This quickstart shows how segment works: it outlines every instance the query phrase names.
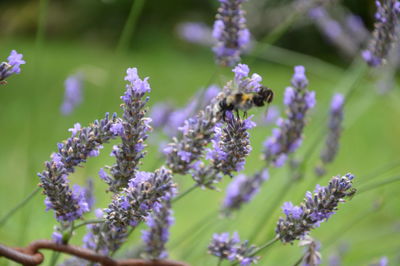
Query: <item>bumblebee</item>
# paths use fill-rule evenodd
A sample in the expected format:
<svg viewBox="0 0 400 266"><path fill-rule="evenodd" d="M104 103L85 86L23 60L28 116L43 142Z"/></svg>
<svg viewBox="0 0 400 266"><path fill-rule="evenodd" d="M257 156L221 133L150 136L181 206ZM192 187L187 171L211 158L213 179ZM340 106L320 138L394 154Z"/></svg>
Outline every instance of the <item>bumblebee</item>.
<svg viewBox="0 0 400 266"><path fill-rule="evenodd" d="M262 85L257 92L249 93L245 93L239 92L229 95L222 99L219 103L219 109L223 114L223 118L225 121L225 111L236 111L238 118L239 116L239 110L245 111L244 112L245 117L248 110L254 106L261 107L265 105L265 101L268 104L272 102L274 94L272 90Z"/></svg>

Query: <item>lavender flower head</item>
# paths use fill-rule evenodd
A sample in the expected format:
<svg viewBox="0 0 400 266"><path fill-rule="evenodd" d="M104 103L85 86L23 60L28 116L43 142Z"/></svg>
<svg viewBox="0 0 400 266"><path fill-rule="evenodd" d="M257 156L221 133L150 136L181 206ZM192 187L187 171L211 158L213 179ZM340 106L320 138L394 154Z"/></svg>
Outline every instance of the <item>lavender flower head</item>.
<svg viewBox="0 0 400 266"><path fill-rule="evenodd" d="M142 80L138 76L136 68L128 68L126 77L125 78L128 82L125 93L121 98L125 104L122 105L123 113L123 118L121 122L113 125L110 130L115 134L120 136L122 143L116 146L112 154L116 157L116 162L111 168L109 177L103 170L101 178L107 182L110 186L109 190L116 193L127 186L130 179L134 176L140 161L145 155L144 149L146 146L144 142L148 137L148 132L152 129L150 125L151 119L144 116L146 113L145 106L149 97L143 99L144 95L151 90L150 86L146 78Z"/></svg>
<svg viewBox="0 0 400 266"><path fill-rule="evenodd" d="M118 121L115 115L110 119L107 113L106 117L100 121L96 121L88 127L81 128L78 123L72 130L72 137L61 143L58 144L58 152L52 154L51 159L45 163L45 170L38 174L41 183L40 184L46 197L45 202L47 210L53 209L56 217L58 221L72 221L81 217L83 213L89 211L89 206L86 200L84 191L77 186L71 189L69 185L68 175L74 172L75 167L87 161L85 160L92 155L94 151L98 150L101 145L116 137L110 130L110 127Z"/></svg>
<svg viewBox="0 0 400 266"><path fill-rule="evenodd" d="M211 46L214 42L211 28L206 25L206 24L198 22L185 22L180 24L179 24L177 29L179 37L184 40L191 43L207 46Z"/></svg>
<svg viewBox="0 0 400 266"><path fill-rule="evenodd" d="M152 259L164 259L168 257L168 254L165 247L166 244L169 239L169 229L172 225L174 221L173 215L173 211L171 209L171 200L174 195L174 191L171 193L167 193L163 198L163 202L154 204L154 209L152 214L147 218L146 223L149 229L142 231L142 239L146 246L145 249L145 257Z"/></svg>
<svg viewBox="0 0 400 266"><path fill-rule="evenodd" d="M317 166L315 170L316 170L317 175L322 176L325 172L325 166L333 161L338 151L339 147L339 142L342 130L343 113L344 97L343 95L338 93L334 95L332 99L328 127L329 127L329 131L325 142L325 146L320 155L321 165Z"/></svg>
<svg viewBox="0 0 400 266"><path fill-rule="evenodd" d="M226 195L223 204L222 209L224 213L228 214L235 210L240 209L243 204L249 202L255 195L259 190L263 183L269 178L269 174L267 169L263 170L265 171L259 172L249 177L241 174L236 176L228 186L226 190Z"/></svg>
<svg viewBox="0 0 400 266"><path fill-rule="evenodd" d="M78 73L70 76L66 79L64 84L65 88L64 100L62 104L60 109L62 114L65 115L69 115L77 106L81 104L82 100L82 92L83 78L82 74Z"/></svg>
<svg viewBox="0 0 400 266"><path fill-rule="evenodd" d="M210 164L206 166L203 164L196 164L191 170L193 178L200 186L215 189L212 184L219 182L223 175L228 175L232 177L232 172L238 172L244 169L245 159L250 153L251 149L248 130L254 127L255 123L251 120L252 116L244 120L234 117L232 113L228 112L225 127L223 127L219 124L216 125L214 129L215 133L212 142L212 149L208 149L207 152L206 159L210 160Z"/></svg>
<svg viewBox="0 0 400 266"><path fill-rule="evenodd" d="M8 58L8 62L4 62L0 63L0 83L4 81L5 79L14 74L18 74L21 72L20 65L27 63L22 59L24 55L17 53L17 51L16 50L12 50Z"/></svg>
<svg viewBox="0 0 400 266"><path fill-rule="evenodd" d="M350 197L354 195L356 191L352 186L352 181L354 177L351 173L344 176L334 176L326 187L316 186L315 193L307 192L304 200L299 206L295 206L291 203L285 203L283 207L285 218L280 218L277 224L276 230L277 237L284 243L291 243L295 240L302 239L307 235L310 230L320 225L320 223L328 219L337 209L339 203L344 202L346 197Z"/></svg>
<svg viewBox="0 0 400 266"><path fill-rule="evenodd" d="M362 56L369 66L376 67L382 65L387 57L393 45L398 39L396 35L396 29L399 25L400 2L396 0L388 0L378 1L375 2L377 7L377 11L375 15L375 26L372 38L369 43L367 49L362 52Z"/></svg>
<svg viewBox="0 0 400 266"><path fill-rule="evenodd" d="M314 107L316 102L315 97L315 91L307 91L308 81L305 74L305 68L302 66L295 66L295 72L292 78L292 87L287 87L284 96L284 104L288 107L286 112L287 118L285 119L282 118L277 120L278 127L273 130L272 136L267 139L264 144L264 158L268 164L271 163L276 167L282 166L285 162L288 154L293 153L301 145L303 137L303 130L306 123L306 115L308 111Z"/></svg>
<svg viewBox="0 0 400 266"><path fill-rule="evenodd" d="M241 4L246 0L219 0L220 4L214 25L213 32L212 34L217 42L213 49L217 59L217 63L223 66L232 66L236 64L240 61L240 55L245 47L250 41L250 33L245 24L246 20L244 16L245 13L242 9Z"/></svg>
<svg viewBox="0 0 400 266"><path fill-rule="evenodd" d="M111 252L116 251L126 239L129 227L136 227L140 222L145 220L151 212L158 208L161 202L175 193L175 185L172 180L171 171L162 167L153 173L136 171L135 174L129 182L128 187L124 188L121 192L117 194L107 208L103 210L105 221L102 225L92 225L85 238L86 246L100 250L102 254L107 255Z"/></svg>
<svg viewBox="0 0 400 266"><path fill-rule="evenodd" d="M238 263L241 265L249 265L253 263L257 263L260 258L252 255L256 247L252 245L250 246L246 240L242 244L237 233L238 232L234 232L230 238L229 233L214 234L211 242L208 247L208 252L212 255L217 257L221 260L225 259L234 262Z"/></svg>

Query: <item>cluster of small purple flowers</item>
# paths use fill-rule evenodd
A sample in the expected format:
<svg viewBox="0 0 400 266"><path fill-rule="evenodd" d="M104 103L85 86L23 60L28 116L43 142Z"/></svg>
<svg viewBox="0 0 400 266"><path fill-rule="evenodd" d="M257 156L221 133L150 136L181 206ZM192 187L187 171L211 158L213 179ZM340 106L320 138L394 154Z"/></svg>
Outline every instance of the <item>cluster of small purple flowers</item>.
<svg viewBox="0 0 400 266"><path fill-rule="evenodd" d="M290 202L285 203L282 208L286 216L285 218L280 218L277 224L276 230L277 237L284 243L291 243L294 241L305 237L310 230L319 226L321 222L328 219L337 209L339 202L344 202L345 197L350 197L354 195L356 191L352 186L352 181L354 177L351 173L344 176L334 176L326 187L322 187L317 184L314 194L310 192L306 193L304 201L299 206L295 206Z"/></svg>
<svg viewBox="0 0 400 266"><path fill-rule="evenodd" d="M64 100L61 106L61 113L64 115L69 115L82 101L82 91L83 75L80 73L69 76L65 81L65 89Z"/></svg>
<svg viewBox="0 0 400 266"><path fill-rule="evenodd" d="M399 0L386 0L380 1L376 0L377 11L375 15L375 27L372 38L368 46L368 49L363 51L362 55L365 61L372 67L376 67L382 65L387 57L394 43L398 38L396 35L396 31L399 24L400 4Z"/></svg>
<svg viewBox="0 0 400 266"><path fill-rule="evenodd" d="M287 114L287 119L278 119L277 123L278 127L273 130L273 135L266 140L264 144L264 158L269 166L270 162L276 167L282 166L285 162L289 153L293 153L302 144L303 131L306 121L306 114L309 109L313 108L316 102L315 95L315 91L307 91L308 81L305 74L305 68L302 66L296 66L292 81L292 87L287 87L285 92L284 103L287 107L286 116Z"/></svg>
<svg viewBox="0 0 400 266"><path fill-rule="evenodd" d="M128 232L129 226L135 227L141 222L157 207L165 197L169 197L175 193L175 185L172 180L171 172L165 168L160 168L153 173L137 171L135 176L129 182L128 186L115 196L112 202L107 208L103 210L103 215L105 222L99 225L91 225L88 233L85 238L85 246L94 250L98 250L103 254L107 255L117 250L126 239Z"/></svg>
<svg viewBox="0 0 400 266"><path fill-rule="evenodd" d="M232 66L240 62L240 55L244 48L250 41L250 33L245 24L246 20L244 16L244 12L241 7L242 3L246 0L219 0L220 4L214 25L212 36L218 41L213 49L216 56L218 64L225 66Z"/></svg>
<svg viewBox="0 0 400 266"><path fill-rule="evenodd" d="M166 161L167 165L174 173L185 174L191 169L192 163L200 159L203 155L205 148L211 141L215 125L219 119L219 114L213 111L212 105L208 105L205 109L199 112L196 117L190 118L185 121L183 126L179 128L182 133L182 137L178 140L178 138L173 138L173 142L168 144L168 146L163 150L166 155Z"/></svg>
<svg viewBox="0 0 400 266"><path fill-rule="evenodd" d="M106 117L100 121L96 121L88 127L81 128L80 124L76 124L72 130L72 136L64 142L58 144L58 152L52 154L51 160L45 163L46 170L38 174L40 178L40 185L43 189L46 196L45 202L48 209L54 209L57 220L62 221L72 221L81 217L83 213L89 210L84 193L76 187L71 191L69 184L68 175L74 172L75 167L85 162L88 157L94 156L98 155L98 149L102 147L101 145L116 137L110 129L118 120L115 115L110 119L107 113Z"/></svg>
<svg viewBox="0 0 400 266"><path fill-rule="evenodd" d="M142 231L142 239L145 244L145 257L152 259L164 259L168 257L168 254L166 250L165 246L169 238L169 229L172 225L174 223L173 212L171 208L171 200L174 195L173 193L166 193L166 195L162 198L162 202L154 204L154 208L152 214L146 219L146 223L149 229Z"/></svg>
<svg viewBox="0 0 400 266"><path fill-rule="evenodd" d="M243 266L252 264L257 262L259 258L251 254L256 250L256 246L250 245L246 240L241 244L239 236L235 231L231 238L229 233L214 234L211 242L208 247L209 253L217 257L221 260L227 260L238 263Z"/></svg>
<svg viewBox="0 0 400 266"><path fill-rule="evenodd" d="M110 177L102 168L100 172L100 177L110 186L109 190L116 193L127 186L129 181L135 173L138 167L139 162L145 155L144 149L146 145L144 143L148 136L148 132L152 129L149 124L152 119L145 117L146 112L145 108L148 98L143 99L143 96L151 90L150 86L146 78L142 80L138 76L136 68L128 68L126 79L129 83L126 87L125 95L121 97L124 103L122 106L123 112L122 120L118 123L114 124L110 129L114 134L120 136L122 143L114 147L112 154L116 159L116 163L110 169Z"/></svg>
<svg viewBox="0 0 400 266"><path fill-rule="evenodd" d="M328 128L329 126L329 131L326 139L325 146L321 153L320 157L321 161L321 165L317 166L315 170L316 170L317 175L322 176L325 172L325 166L333 161L338 151L339 147L339 142L342 130L343 110L344 100L344 96L338 93L334 95L333 100L332 98Z"/></svg>
<svg viewBox="0 0 400 266"><path fill-rule="evenodd" d="M223 212L228 214L233 211L239 209L245 203L250 201L257 193L264 182L269 179L269 174L267 169L262 170L264 171L256 172L253 176L247 177L242 174L236 176L226 189L226 195L223 203L222 210Z"/></svg>
<svg viewBox="0 0 400 266"><path fill-rule="evenodd" d="M196 162L193 166L191 171L193 178L199 186L215 189L213 184L218 182L222 177L222 175L228 175L232 177L232 173L241 171L244 167L245 159L250 153L251 149L248 130L254 127L255 123L251 121L251 117L244 120L234 117L232 113L228 112L225 127L222 128L220 124L217 124L214 129L215 133L212 141L212 149L207 150L206 160L210 160L210 164L206 166L200 161Z"/></svg>
<svg viewBox="0 0 400 266"><path fill-rule="evenodd" d="M12 50L10 54L7 59L8 59L8 62L4 62L0 63L0 84L3 83L5 79L14 74L18 74L21 72L20 65L27 63L22 59L23 55L18 53L14 50Z"/></svg>

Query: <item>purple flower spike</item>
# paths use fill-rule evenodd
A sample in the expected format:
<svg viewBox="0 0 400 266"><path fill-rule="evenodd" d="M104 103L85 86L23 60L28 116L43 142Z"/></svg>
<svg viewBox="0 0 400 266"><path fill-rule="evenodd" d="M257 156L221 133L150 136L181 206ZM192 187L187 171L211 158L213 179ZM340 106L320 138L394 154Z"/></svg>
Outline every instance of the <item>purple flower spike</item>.
<svg viewBox="0 0 400 266"><path fill-rule="evenodd" d="M213 149L208 152L207 156L212 162L206 167L199 166L199 167L192 169L192 175L194 180L201 186L214 189L213 184L217 182L222 178L221 174L232 176L232 172L238 172L244 169L245 159L250 153L251 149L249 137L250 136L247 130L254 127L255 123L251 120L252 116L245 120L235 118L229 111L226 116L226 125L223 129L220 125L216 125L214 138L212 139Z"/></svg>
<svg viewBox="0 0 400 266"><path fill-rule="evenodd" d="M396 29L399 25L399 19L398 17L400 13L399 7L400 3L398 0L386 0L382 2L376 0L377 11L375 15L376 22L372 38L369 43L368 48L362 52L362 56L369 66L376 67L382 65L387 57L393 45L398 39L396 32Z"/></svg>
<svg viewBox="0 0 400 266"><path fill-rule="evenodd" d="M115 135L120 136L122 143L113 147L112 156L116 157L116 163L110 169L110 175L106 175L103 169L101 173L101 178L110 186L109 190L116 193L127 187L130 179L134 176L140 161L146 154L144 150L146 146L145 142L148 137L148 132L152 130L150 125L151 119L146 117L146 111L145 106L148 101L148 97L143 99L144 94L150 91L150 86L147 81L148 78L140 79L136 68L128 68L126 77L125 78L128 82L124 96L121 97L124 102L122 106L123 112L122 121L111 126L110 131Z"/></svg>
<svg viewBox="0 0 400 266"><path fill-rule="evenodd" d="M139 223L147 219L152 211L160 210L160 204L175 194L175 185L172 180L171 171L164 168L160 168L153 173L143 172L137 171L130 181L128 186L115 196L111 204L107 208L103 210L103 216L105 219L105 223L91 226L86 237L86 243L97 243L91 249L100 250L102 254L107 255L111 252L116 251L126 239L129 227L136 227Z"/></svg>
<svg viewBox="0 0 400 266"><path fill-rule="evenodd" d="M327 137L326 136L325 146L321 152L320 156L321 162L316 168L315 171L318 176L322 176L326 172L325 168L327 164L333 162L339 149L339 143L342 131L343 114L344 96L338 93L333 96L331 103L331 108L329 117L328 128L329 129Z"/></svg>
<svg viewBox="0 0 400 266"><path fill-rule="evenodd" d="M69 185L68 175L74 172L76 167L84 163L94 150L98 150L101 145L107 142L116 136L110 131L110 127L118 121L115 115L110 119L108 113L105 118L100 121L96 121L88 127L78 129L76 125L73 130L73 136L62 143L58 144L58 152L53 154L50 161L45 163L45 170L38 174L41 183L40 184L46 197L45 202L47 209L53 209L57 220L62 221L72 221L81 217L89 208L83 192L80 188L76 187L72 190Z"/></svg>
<svg viewBox="0 0 400 266"><path fill-rule="evenodd" d="M73 112L74 109L81 104L82 100L83 75L79 73L70 76L66 79L64 85L65 87L64 100L61 106L61 113L64 115L68 115Z"/></svg>
<svg viewBox="0 0 400 266"><path fill-rule="evenodd" d="M167 193L163 198L163 202L154 204L154 209L152 214L148 217L146 222L148 229L142 232L142 239L146 245L145 250L145 257L151 259L164 259L168 257L168 253L167 252L165 246L169 238L169 229L172 225L174 221L173 216L173 212L171 209L171 200L174 195L175 191L171 190L171 193Z"/></svg>
<svg viewBox="0 0 400 266"><path fill-rule="evenodd" d="M295 152L301 145L303 137L303 130L306 123L306 114L308 110L314 107L316 102L315 95L315 91L307 91L308 81L305 72L305 68L302 66L295 66L295 72L292 78L292 87L287 87L284 96L284 103L287 107L287 119L282 118L277 120L277 128L273 130L273 135L266 140L264 144L264 157L268 164L272 163L273 166L277 167L281 167L286 161L288 154Z"/></svg>
<svg viewBox="0 0 400 266"><path fill-rule="evenodd" d="M327 220L337 209L339 203L344 201L345 198L353 196L356 191L352 186L352 179L355 177L349 173L344 176L334 176L326 187L317 187L315 193L307 192L303 201L299 206L293 206L293 204L289 202L285 203L282 209L286 216L285 218L280 218L277 224L276 230L277 237L284 243L291 243L295 240L304 239L307 235L309 231L319 226L321 222Z"/></svg>
<svg viewBox="0 0 400 266"><path fill-rule="evenodd" d="M244 175L240 175L236 176L228 186L226 190L226 195L223 203L222 210L224 213L229 214L233 211L240 209L243 204L249 202L258 192L263 183L268 180L269 176L268 170L266 168L263 172L258 172L252 176L248 177Z"/></svg>
<svg viewBox="0 0 400 266"><path fill-rule="evenodd" d="M233 232L232 237L230 237L229 233L214 234L211 242L208 247L208 252L212 255L217 257L221 260L227 260L238 263L241 265L249 265L253 263L257 263L260 258L251 254L256 250L256 246L250 245L247 240L241 243L237 232Z"/></svg>
<svg viewBox="0 0 400 266"><path fill-rule="evenodd" d="M240 61L240 56L244 49L250 43L250 33L245 24L246 20L241 5L243 1L239 0L229 0L225 1L220 1L220 5L214 26L213 32L212 34L216 41L216 44L213 49L217 59L217 63L223 66L232 66L236 64Z"/></svg>

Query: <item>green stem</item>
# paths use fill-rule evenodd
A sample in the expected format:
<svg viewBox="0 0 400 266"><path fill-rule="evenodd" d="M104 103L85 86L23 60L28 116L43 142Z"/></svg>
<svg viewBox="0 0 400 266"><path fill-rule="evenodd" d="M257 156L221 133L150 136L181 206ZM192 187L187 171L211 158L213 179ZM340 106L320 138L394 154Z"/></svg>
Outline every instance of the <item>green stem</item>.
<svg viewBox="0 0 400 266"><path fill-rule="evenodd" d="M301 257L301 258L295 262L293 266L297 266L300 265L300 264L303 260L304 259L304 255L302 256Z"/></svg>
<svg viewBox="0 0 400 266"><path fill-rule="evenodd" d="M258 248L253 251L250 255L251 256L255 255L266 249L271 246L279 240L279 239L277 236L275 237L269 241L262 245Z"/></svg>
<svg viewBox="0 0 400 266"><path fill-rule="evenodd" d="M278 195L265 211L264 214L261 219L255 227L253 232L248 239L250 243L255 242L255 241L260 234L260 230L266 225L268 225L269 222L273 215L272 215L274 211L279 204L288 192L291 186L294 182L294 181L289 179L281 188L282 189L278 191Z"/></svg>
<svg viewBox="0 0 400 266"><path fill-rule="evenodd" d="M39 6L39 10L38 29L36 33L36 48L39 49L43 46L45 34L48 12L49 0L40 0Z"/></svg>
<svg viewBox="0 0 400 266"><path fill-rule="evenodd" d="M366 186L367 187L363 189L364 186L361 186L361 187L357 193L356 195L358 195L362 193L370 191L385 185L400 181L400 176L396 176L391 178L390 178L374 184Z"/></svg>
<svg viewBox="0 0 400 266"><path fill-rule="evenodd" d="M184 197L197 188L199 186L196 184L194 185L185 191L179 194L179 195L172 199L172 203L176 203L178 201L182 198Z"/></svg>
<svg viewBox="0 0 400 266"><path fill-rule="evenodd" d="M135 31L136 24L139 17L143 8L145 1L146 0L133 0L130 12L125 24L121 35L117 46L117 53L123 52L127 50L132 39L134 31Z"/></svg>
<svg viewBox="0 0 400 266"><path fill-rule="evenodd" d="M199 232L203 230L203 228L207 228L211 223L212 225L213 220L212 218L219 212L217 211L213 211L201 219L187 230L179 237L175 240L169 245L169 250L171 250L177 247L188 240L189 239L188 235L193 237Z"/></svg>
<svg viewBox="0 0 400 266"><path fill-rule="evenodd" d="M75 230L83 226L89 224L93 224L102 223L106 220L102 219L95 219L91 220L88 220L80 223L73 227L73 230Z"/></svg>
<svg viewBox="0 0 400 266"><path fill-rule="evenodd" d="M325 243L322 248L322 249L326 249L336 242L337 240L341 239L341 235L342 236L352 228L356 227L354 226L356 225L362 221L364 221L367 216L371 214L376 213L377 210L375 209L372 211L370 211L370 210L362 214L354 219L350 222L346 222L344 226L334 234L331 234L333 235L327 239L329 240L322 242Z"/></svg>
<svg viewBox="0 0 400 266"><path fill-rule="evenodd" d="M33 191L24 199L13 208L6 213L0 220L0 227L4 225L7 221L10 217L11 218L14 213L21 208L31 200L40 190L39 186L38 188L37 188Z"/></svg>

